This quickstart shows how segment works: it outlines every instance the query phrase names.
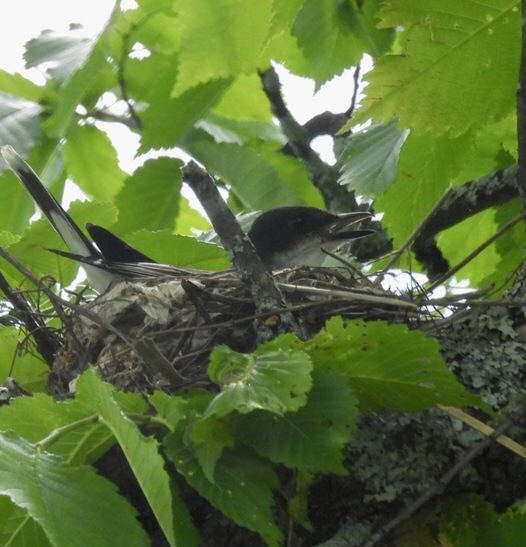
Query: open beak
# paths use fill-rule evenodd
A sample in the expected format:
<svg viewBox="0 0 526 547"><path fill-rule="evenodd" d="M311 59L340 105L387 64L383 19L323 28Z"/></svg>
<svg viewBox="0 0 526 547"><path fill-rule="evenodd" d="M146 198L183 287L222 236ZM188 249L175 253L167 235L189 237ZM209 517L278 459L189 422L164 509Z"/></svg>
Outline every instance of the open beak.
<svg viewBox="0 0 526 547"><path fill-rule="evenodd" d="M371 213L367 212L351 212L338 214L336 219L327 226L325 231L324 238L329 241L347 240L360 238L374 233L376 231L369 229L359 229L353 230L352 227L357 225L363 221L372 219Z"/></svg>

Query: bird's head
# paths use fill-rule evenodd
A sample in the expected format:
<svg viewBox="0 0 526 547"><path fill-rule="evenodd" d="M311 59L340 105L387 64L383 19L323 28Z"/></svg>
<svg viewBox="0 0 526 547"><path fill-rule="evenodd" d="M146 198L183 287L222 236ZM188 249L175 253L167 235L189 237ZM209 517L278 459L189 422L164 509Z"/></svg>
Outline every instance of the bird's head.
<svg viewBox="0 0 526 547"><path fill-rule="evenodd" d="M370 213L362 212L335 214L313 207L299 206L287 206L271 209L261 214L254 222L248 234L262 260L272 268L280 268L302 266L320 266L326 257L324 250L332 251L347 241L371 234L373 230L353 230L352 226L371 217Z"/></svg>

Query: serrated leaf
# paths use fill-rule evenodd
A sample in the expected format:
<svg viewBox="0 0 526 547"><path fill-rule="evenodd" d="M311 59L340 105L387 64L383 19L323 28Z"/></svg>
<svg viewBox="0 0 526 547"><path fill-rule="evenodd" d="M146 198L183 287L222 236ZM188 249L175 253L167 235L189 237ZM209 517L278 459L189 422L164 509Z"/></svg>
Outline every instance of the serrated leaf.
<svg viewBox="0 0 526 547"><path fill-rule="evenodd" d="M262 89L261 81L258 75L254 74L239 76L229 87L213 109L215 115L237 121L248 121L271 122L272 118L272 113L269 102Z"/></svg>
<svg viewBox="0 0 526 547"><path fill-rule="evenodd" d="M62 138L67 132L68 128L75 116L76 109L105 68L107 61L107 46L116 19L118 19L119 12L115 10L109 21L96 40L91 41L89 50L75 70L62 84L57 94L54 105L56 109L44 124L47 134L53 137Z"/></svg>
<svg viewBox="0 0 526 547"><path fill-rule="evenodd" d="M0 146L8 144L17 150L17 152L23 156L27 155L28 150L38 141L41 132L40 123L41 123L40 116L42 112L42 107L37 103L11 95L6 93L0 92ZM5 164L1 161L2 170L5 169Z"/></svg>
<svg viewBox="0 0 526 547"><path fill-rule="evenodd" d="M117 494L114 485L100 476L87 466L68 466L61 459L35 447L13 433L1 433L0 438L0 491L19 507L23 508L42 528L52 544L83 547L86 545L113 546L116 536L127 545L140 547L148 545L148 540L144 531L137 522L135 512L122 497Z"/></svg>
<svg viewBox="0 0 526 547"><path fill-rule="evenodd" d="M175 432L167 436L164 441L166 453L178 471L195 490L228 517L241 526L259 533L270 547L279 547L283 535L274 522L272 512L272 491L279 484L270 464L248 452L239 449L226 451L217 463L215 470L215 483L208 481L192 453L183 442L181 432Z"/></svg>
<svg viewBox="0 0 526 547"><path fill-rule="evenodd" d="M109 428L122 450L168 542L173 546L179 545L190 546L198 544L197 535L183 503L179 499L175 502L179 510L177 515L173 515L173 501L176 497L176 492L170 489L170 479L164 468L164 462L158 451L158 442L152 437L143 436L136 425L124 415L117 401L112 386L99 380L93 370L87 370L77 382L77 389L82 395L82 403L100 416L100 420Z"/></svg>
<svg viewBox="0 0 526 547"><path fill-rule="evenodd" d="M367 128L348 137L340 160L342 164L339 184L346 185L349 191L355 191L359 194L366 197L374 197L377 193L385 191L390 184L395 180L398 167L400 151L409 133L408 130L399 130L394 122L387 125L378 125Z"/></svg>
<svg viewBox="0 0 526 547"><path fill-rule="evenodd" d="M50 78L63 82L69 78L74 72L84 64L93 46L93 39L88 37L83 29L77 27L64 34L48 29L41 32L39 36L28 41L25 45L24 57L26 68L38 67L43 64L48 66L44 68Z"/></svg>
<svg viewBox="0 0 526 547"><path fill-rule="evenodd" d="M520 2L516 0L495 0L489 4L462 0L446 3L442 0L390 0L382 10L382 27L402 27L406 29L405 47L402 54L385 56L379 59L366 78L369 82L366 92L367 96L353 123L371 118L376 122L387 122L397 117L401 125L421 133L460 135L473 128L504 117L515 107L515 95L519 63L520 39Z"/></svg>
<svg viewBox="0 0 526 547"><path fill-rule="evenodd" d="M295 412L290 412L280 417L261 411L237 418L236 435L251 446L262 456L293 469L316 473L329 473L346 474L343 464L344 448L350 440L355 427L358 413L356 397L343 376L325 371L314 371L313 376L313 387L308 396L307 404Z"/></svg>
<svg viewBox="0 0 526 547"><path fill-rule="evenodd" d="M220 386L221 392L214 397L204 414L204 417L216 416L221 417L233 412L245 414L260 408L279 415L300 409L306 402L312 383L311 374L312 364L308 355L298 351L280 349L267 351L263 345L251 354L239 354L225 346L216 346L211 354L208 374L211 380Z"/></svg>
<svg viewBox="0 0 526 547"><path fill-rule="evenodd" d="M242 204L245 210L261 210L283 205L316 205L310 201L315 201L319 194L312 186L305 174L297 165L294 160L289 161L277 157L270 161L269 157L273 154L267 148L263 149L261 153L254 149L229 143L216 143L201 131L195 131L186 136L183 143L183 147L215 174L231 185L233 191ZM287 169L294 163L293 171L301 177L299 182L293 178L289 179ZM279 156L276 149L274 155Z"/></svg>
<svg viewBox="0 0 526 547"><path fill-rule="evenodd" d="M407 139L401 151L397 180L388 187L386 192L377 196L375 203L375 210L384 212L383 224L394 241L395 246L400 245L432 209L461 171L465 163L470 162L472 138L468 134L456 139L440 138L433 138L411 134Z"/></svg>
<svg viewBox="0 0 526 547"><path fill-rule="evenodd" d="M126 236L127 243L143 251L149 256L159 262L183 267L187 266L207 270L220 270L230 268L230 263L224 250L219 246L199 241L195 238L172 234L167 231L160 231L154 232L140 231Z"/></svg>
<svg viewBox="0 0 526 547"><path fill-rule="evenodd" d="M460 407L472 405L487 409L487 405L478 397L469 393L449 370L440 354L440 348L437 341L418 331L410 331L405 325L389 324L382 321L354 321L344 322L339 318L332 318L318 335L299 346L311 356L316 369L336 371L348 379L362 405L367 407L414 411L440 404Z"/></svg>
<svg viewBox="0 0 526 547"><path fill-rule="evenodd" d="M143 229L150 230L173 229L179 207L180 193L182 181L181 172L182 161L170 158L160 158L149 160L128 178L114 201L119 211L119 218L115 228L123 234Z"/></svg>
<svg viewBox="0 0 526 547"><path fill-rule="evenodd" d="M292 30L310 66L309 76L313 77L319 85L359 61L365 52L376 56L386 51L392 38L392 32L376 28L377 20L376 13L380 4L377 0L365 2L335 2L331 0L306 0L298 14Z"/></svg>
<svg viewBox="0 0 526 547"><path fill-rule="evenodd" d="M178 22L181 34L180 45L180 61L178 77L173 90L173 96L180 96L183 92L200 84L213 80L227 78L241 74L252 74L256 69L265 65L269 59L263 56L265 43L270 25L272 10L272 0L260 0L248 9L244 0L195 0L190 3L179 0L175 3L175 9L178 13ZM214 36L214 47L200 38L203 36Z"/></svg>
<svg viewBox="0 0 526 547"><path fill-rule="evenodd" d="M127 72L131 96L138 101L149 103L147 107L140 115L142 124L140 151L145 151L150 149L169 148L177 145L184 134L211 108L216 104L230 84L230 78L215 79L198 84L188 89L178 97L172 97L171 92L177 72L178 62L177 57L157 54L142 60L129 60Z"/></svg>
<svg viewBox="0 0 526 547"><path fill-rule="evenodd" d="M126 176L124 172L119 168L116 151L107 135L92 125L76 125L68 133L64 149L64 162L68 173L80 187L84 191L90 196L98 200L111 200L117 193L121 187Z"/></svg>
<svg viewBox="0 0 526 547"><path fill-rule="evenodd" d="M18 73L11 73L4 70L0 69L0 92L38 103L42 96L44 88L37 85L20 74Z"/></svg>

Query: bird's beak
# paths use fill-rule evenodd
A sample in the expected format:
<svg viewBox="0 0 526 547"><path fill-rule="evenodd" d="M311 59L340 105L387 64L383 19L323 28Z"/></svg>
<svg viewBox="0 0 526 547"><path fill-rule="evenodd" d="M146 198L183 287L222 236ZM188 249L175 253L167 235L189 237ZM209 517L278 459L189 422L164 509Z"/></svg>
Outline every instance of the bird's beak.
<svg viewBox="0 0 526 547"><path fill-rule="evenodd" d="M332 241L354 239L360 238L374 233L374 230L366 229L359 229L353 230L352 227L363 221L372 219L371 213L367 212L351 212L347 213L338 214L336 219L327 226L324 236L325 240Z"/></svg>

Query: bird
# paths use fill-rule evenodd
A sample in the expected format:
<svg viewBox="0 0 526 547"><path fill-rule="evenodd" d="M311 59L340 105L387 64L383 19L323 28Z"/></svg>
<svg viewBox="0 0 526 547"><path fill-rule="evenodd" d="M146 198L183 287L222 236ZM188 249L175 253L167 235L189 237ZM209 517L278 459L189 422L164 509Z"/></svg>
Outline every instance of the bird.
<svg viewBox="0 0 526 547"><path fill-rule="evenodd" d="M335 214L315 207L305 206L283 206L269 209L255 219L247 234L262 261L271 269L279 269L305 266L314 267L322 266L327 258L327 251L332 252L345 243L375 233L369 229L352 229L355 225L372 218L371 212L363 211Z"/></svg>
<svg viewBox="0 0 526 547"><path fill-rule="evenodd" d="M1 154L7 166L11 169L65 243L69 251L51 250L56 253L81 263L93 288L98 292L105 292L114 282L126 279L134 280L148 278L170 277L175 275L196 274L198 270L157 263L145 254L129 245L110 231L100 226L89 223L85 227L92 239L91 241L46 188L36 173L16 152L10 145L1 147ZM358 212L334 214L315 207L303 206L284 206L271 209L260 214L253 223L247 234L262 262L270 269L278 269L302 266L320 266L327 255L324 250L333 250L345 242L372 234L372 230L365 229L351 230L352 226L372 217L369 212Z"/></svg>

